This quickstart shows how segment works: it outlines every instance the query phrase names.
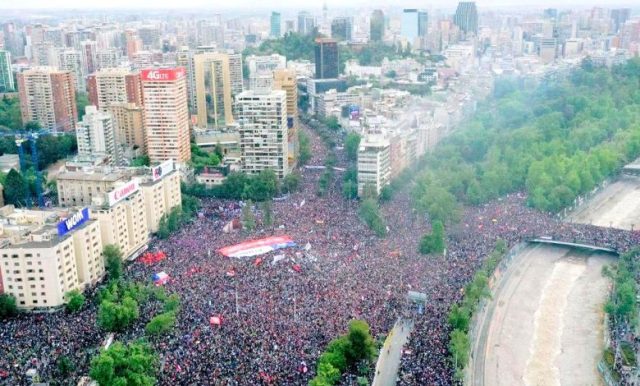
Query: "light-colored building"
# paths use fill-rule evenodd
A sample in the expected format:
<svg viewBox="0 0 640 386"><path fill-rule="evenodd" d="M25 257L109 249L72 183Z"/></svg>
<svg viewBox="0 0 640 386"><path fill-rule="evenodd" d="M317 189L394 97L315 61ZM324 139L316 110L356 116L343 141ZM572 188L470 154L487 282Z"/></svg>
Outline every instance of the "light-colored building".
<svg viewBox="0 0 640 386"><path fill-rule="evenodd" d="M103 111L107 111L110 105L114 103L133 103L138 106L142 106L142 92L140 74L136 72L132 72L128 69L124 68L108 68L100 70L88 77L89 101Z"/></svg>
<svg viewBox="0 0 640 386"><path fill-rule="evenodd" d="M116 128L116 142L124 151L125 157L129 150L133 149L138 150L142 154L146 154L146 143L144 123L144 108L132 103L111 103L107 111L113 116Z"/></svg>
<svg viewBox="0 0 640 386"><path fill-rule="evenodd" d="M0 208L0 269L5 293L11 294L16 298L17 306L22 309L30 309L54 307L64 304L66 293L72 290L82 290L86 287L96 284L104 275L105 269L102 254L103 245L101 240L99 223L89 218L88 208L77 210L19 210L10 205Z"/></svg>
<svg viewBox="0 0 640 386"><path fill-rule="evenodd" d="M86 106L83 118L76 128L76 134L79 156L86 156L92 155L106 158L107 165L121 165L123 160L121 150L116 141L116 128L113 116L109 113L98 111L96 106Z"/></svg>
<svg viewBox="0 0 640 386"><path fill-rule="evenodd" d="M197 125L200 127L223 127L233 122L232 90L229 55L215 52L205 52L193 55L195 90L195 107L197 114Z"/></svg>
<svg viewBox="0 0 640 386"><path fill-rule="evenodd" d="M243 65L241 53L228 53L229 60L230 76L231 85L232 97L239 94L244 91Z"/></svg>
<svg viewBox="0 0 640 386"><path fill-rule="evenodd" d="M285 56L277 54L270 55L250 55L245 59L249 73L249 77L257 75L268 74L274 73L273 72L278 69L283 69L287 68L287 60Z"/></svg>
<svg viewBox="0 0 640 386"><path fill-rule="evenodd" d="M254 174L267 169L272 169L281 179L289 173L288 161L288 152L287 101L286 91L280 90L268 91L264 90L250 90L242 93L236 97L236 109L238 120L240 124L240 145L243 170L247 173Z"/></svg>
<svg viewBox="0 0 640 386"><path fill-rule="evenodd" d="M295 71L286 69L278 69L273 72L274 82L274 89L278 90L282 90L286 92L286 102L288 137L288 155L289 171L293 170L297 162L298 150L298 103L298 96L297 79Z"/></svg>
<svg viewBox="0 0 640 386"><path fill-rule="evenodd" d="M129 181L129 174L123 169L93 169L85 171L81 170L65 170L59 173L56 178L59 205L63 207L84 206L88 206L92 204L94 196L100 196L107 192L112 191L117 184Z"/></svg>
<svg viewBox="0 0 640 386"><path fill-rule="evenodd" d="M150 232L157 232L162 218L167 215L173 208L181 205L180 177L179 172L175 169L175 165L173 161L167 161L154 168L152 172L152 177L141 181L140 185L144 199L145 205L145 211L147 222L147 226Z"/></svg>
<svg viewBox="0 0 640 386"><path fill-rule="evenodd" d="M77 122L77 114L75 98L75 82L71 71L61 71L51 67L36 67L18 74L18 85L22 118L23 124L33 121L39 122L45 129L64 131L71 131L75 129Z"/></svg>
<svg viewBox="0 0 640 386"><path fill-rule="evenodd" d="M104 49L96 51L96 70L98 71L102 69L110 68L114 68L118 67L120 60L120 54L118 50L114 48L107 48L109 49Z"/></svg>
<svg viewBox="0 0 640 386"><path fill-rule="evenodd" d="M99 221L102 240L105 245L112 244L118 246L122 252L124 258L130 258L139 254L146 249L149 238L145 201L139 183L135 178L125 183L119 184L112 190L104 195L104 198L94 198L94 204L91 208L91 217Z"/></svg>
<svg viewBox="0 0 640 386"><path fill-rule="evenodd" d="M358 153L358 193L361 197L369 186L379 194L382 188L390 182L391 175L390 152L390 144L388 140L383 138L369 135L371 136L364 137L360 145Z"/></svg>
<svg viewBox="0 0 640 386"><path fill-rule="evenodd" d="M188 162L191 158L190 141L189 116L187 100L187 85L185 69L181 67L165 69L151 69L143 70L141 74L143 94L143 101L145 112L144 122L146 134L146 145L147 153L152 163L158 163L172 159L180 163Z"/></svg>
<svg viewBox="0 0 640 386"><path fill-rule="evenodd" d="M81 52L73 49L63 49L58 52L58 68L62 70L70 71L73 75L75 81L76 89L81 92L86 92L86 75L83 63Z"/></svg>

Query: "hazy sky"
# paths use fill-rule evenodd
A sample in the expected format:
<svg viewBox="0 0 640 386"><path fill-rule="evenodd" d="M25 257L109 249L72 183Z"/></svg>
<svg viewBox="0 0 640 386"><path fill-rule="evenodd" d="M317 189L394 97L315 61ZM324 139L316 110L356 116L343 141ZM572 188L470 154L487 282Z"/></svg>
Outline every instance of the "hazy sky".
<svg viewBox="0 0 640 386"><path fill-rule="evenodd" d="M185 8L231 9L246 8L250 9L263 8L285 9L290 8L322 8L323 0L222 0L0 0L0 8L9 9L41 9L80 8L85 9L108 8L144 8L148 9ZM512 5L520 6L525 5L531 6L535 5L540 8L551 6L559 8L579 7L583 8L597 4L604 7L611 7L617 5L637 5L637 0L517 0L477 0L478 7L500 7ZM434 7L450 8L455 7L456 1L452 0L413 1L409 0L326 0L328 7L342 8L353 6L398 6L425 7L430 8Z"/></svg>

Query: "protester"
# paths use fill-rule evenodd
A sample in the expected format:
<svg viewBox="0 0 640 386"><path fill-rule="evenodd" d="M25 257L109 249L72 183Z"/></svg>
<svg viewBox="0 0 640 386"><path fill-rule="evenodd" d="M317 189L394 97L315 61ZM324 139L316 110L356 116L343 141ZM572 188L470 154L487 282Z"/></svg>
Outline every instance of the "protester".
<svg viewBox="0 0 640 386"><path fill-rule="evenodd" d="M636 233L579 225L563 224L552 217L526 207L524 196L515 194L483 206L466 209L459 225L448 230L446 256L423 256L418 253L419 238L430 230L428 219L413 210L407 193L401 192L382 208L389 230L387 238L379 239L358 219L356 202L345 201L341 195L339 173L323 197L316 196L317 181L322 171L304 169L301 190L273 203L273 226L263 227L260 206L254 205L258 227L250 234L240 230L222 231L229 222L241 217L243 203L210 199L203 200L200 216L167 239L153 241L151 252L163 251L167 258L130 264L125 274L127 278L150 282L153 274L164 271L171 277L165 285L167 292L180 294L182 305L176 327L168 334L151 340L160 358L159 385L306 385L315 374L314 364L329 342L346 331L349 320L355 318L367 320L374 336L387 333L400 315L414 317L415 328L405 349L400 372L401 385L447 385L452 383L451 367L447 360L448 329L445 317L450 307L462 297L461 290L494 247L496 240L503 239L511 246L530 237L545 235L568 241L577 241L624 250L640 241ZM69 357L75 366L68 377L87 375L91 356L95 355L106 334L96 326L96 306L90 305L79 313L25 314L0 323L0 384L29 385L25 372L31 368L37 368L43 380L62 379L56 363L62 355ZM298 245L256 257L228 258L217 252L220 248L248 240L275 235L289 235ZM139 322L124 334L115 335L120 341L144 336L144 325L156 311L152 305L144 305ZM407 303L407 293L411 290L426 293L427 306L419 313ZM310 133L313 156L309 164L322 165L325 151L317 136Z"/></svg>

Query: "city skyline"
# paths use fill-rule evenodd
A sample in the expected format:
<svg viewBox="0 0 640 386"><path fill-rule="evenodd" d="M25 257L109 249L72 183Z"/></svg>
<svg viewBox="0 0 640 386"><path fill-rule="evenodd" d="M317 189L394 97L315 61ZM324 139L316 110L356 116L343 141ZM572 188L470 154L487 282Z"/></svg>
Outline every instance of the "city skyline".
<svg viewBox="0 0 640 386"><path fill-rule="evenodd" d="M20 2L1 0L0 9L18 10L22 9L45 10L83 9L90 10L106 9L123 10L129 9L136 10L192 9L212 9L239 10L249 8L253 11L271 9L316 9L321 10L324 4L331 8L338 9L363 7L370 8L377 7L396 8L409 7L455 9L456 3L443 0L437 0L425 5L415 1L404 0L399 2L354 0L341 1L335 0L318 1L313 7L309 7L309 2L302 0L290 0L285 3L274 1L266 1L257 6L252 1L246 0L241 0L231 3L214 5L204 0L186 0L179 2L168 0L143 0L136 2L133 7L128 0L100 0L88 3L80 0L57 0L53 2L46 0L27 0ZM528 0L520 2L505 0L481 0L475 2L479 8L527 8L534 7L539 8L548 7L580 9L604 5L596 0L586 2L574 0L560 2L551 0ZM635 6L637 9L637 3L632 0L619 0L615 2L604 4L608 7Z"/></svg>

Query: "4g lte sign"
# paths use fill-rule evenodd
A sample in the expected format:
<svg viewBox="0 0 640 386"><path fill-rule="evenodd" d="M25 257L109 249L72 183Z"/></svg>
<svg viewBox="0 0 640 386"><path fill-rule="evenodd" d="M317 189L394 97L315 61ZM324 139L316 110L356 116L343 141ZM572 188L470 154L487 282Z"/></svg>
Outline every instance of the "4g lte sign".
<svg viewBox="0 0 640 386"><path fill-rule="evenodd" d="M141 71L141 77L143 81L154 82L172 81L183 78L185 75L185 71L183 67L176 67L178 68L164 69L149 69Z"/></svg>

